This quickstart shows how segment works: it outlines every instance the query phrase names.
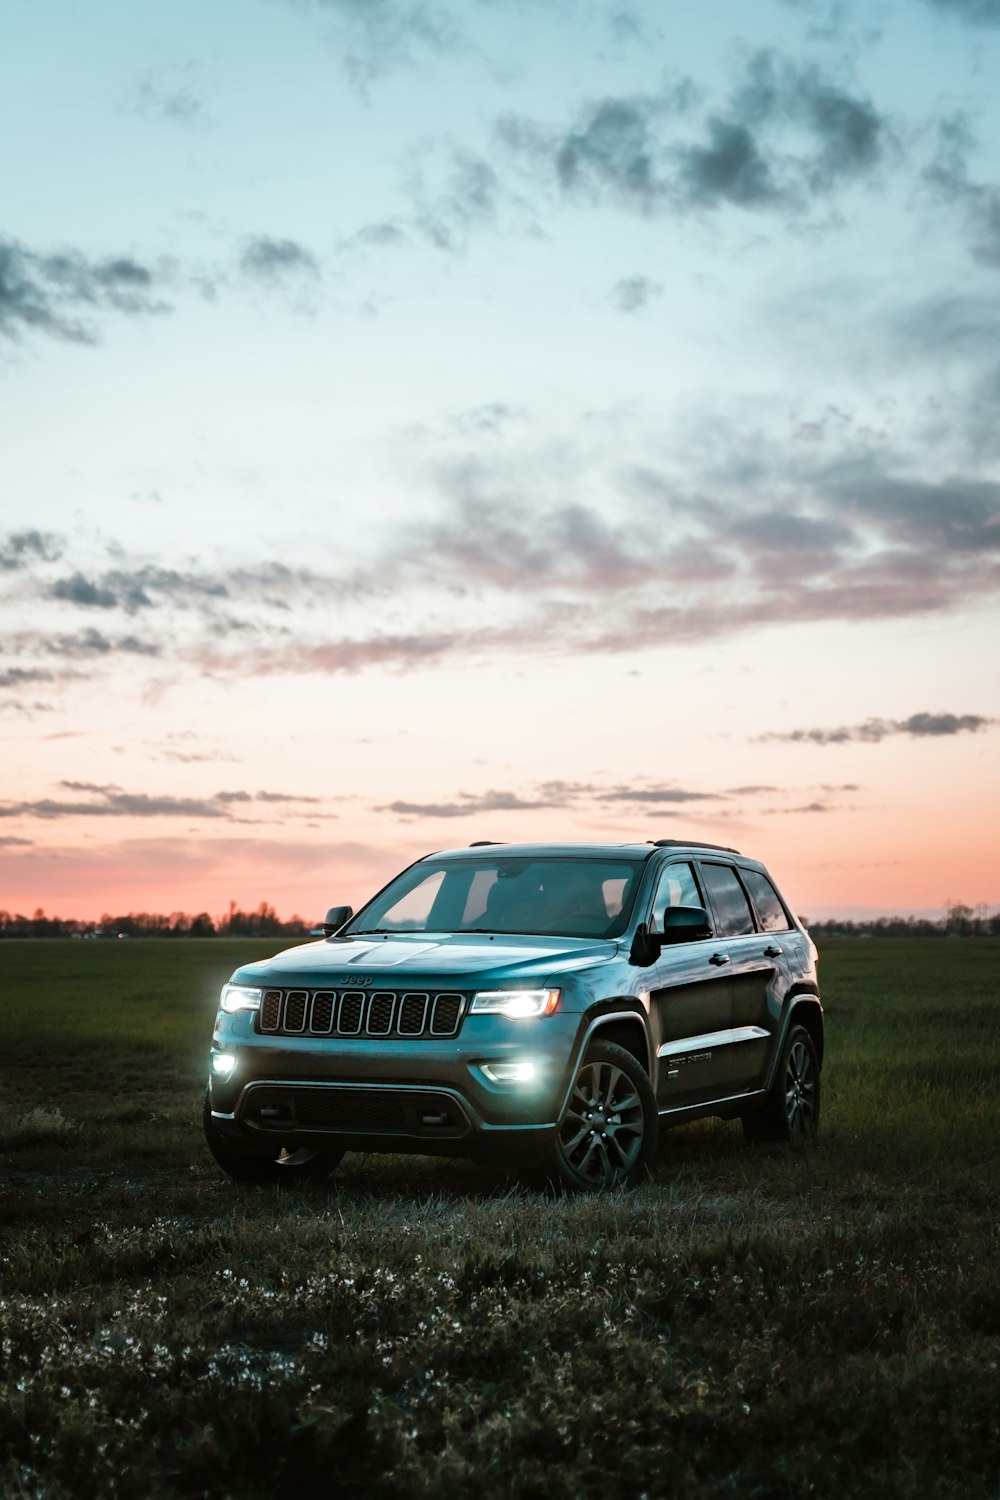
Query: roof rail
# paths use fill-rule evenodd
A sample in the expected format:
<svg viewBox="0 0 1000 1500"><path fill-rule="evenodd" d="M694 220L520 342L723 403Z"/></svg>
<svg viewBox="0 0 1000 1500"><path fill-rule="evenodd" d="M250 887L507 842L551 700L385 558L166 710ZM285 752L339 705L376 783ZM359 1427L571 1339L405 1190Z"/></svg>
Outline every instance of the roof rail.
<svg viewBox="0 0 1000 1500"><path fill-rule="evenodd" d="M708 849L739 854L740 851L729 846L723 846L716 844L693 840L675 839L666 838L646 841L656 847L687 847Z"/></svg>
<svg viewBox="0 0 1000 1500"><path fill-rule="evenodd" d="M468 847L481 847L499 845L505 841L487 840L478 840L470 843Z"/></svg>

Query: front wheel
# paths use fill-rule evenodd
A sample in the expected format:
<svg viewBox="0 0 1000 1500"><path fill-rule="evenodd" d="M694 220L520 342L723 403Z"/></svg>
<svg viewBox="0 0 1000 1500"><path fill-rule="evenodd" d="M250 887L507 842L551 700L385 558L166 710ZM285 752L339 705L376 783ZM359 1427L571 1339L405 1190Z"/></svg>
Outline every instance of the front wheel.
<svg viewBox="0 0 1000 1500"><path fill-rule="evenodd" d="M206 1090L204 1103L203 1124L207 1144L217 1164L235 1181L252 1184L282 1183L287 1184L323 1181L336 1167L345 1153L341 1149L323 1148L297 1148L289 1152L284 1146L260 1148L236 1146L222 1135L212 1117L209 1096Z"/></svg>
<svg viewBox="0 0 1000 1500"><path fill-rule="evenodd" d="M808 1030L802 1026L792 1026L784 1046L776 1078L765 1103L760 1110L742 1117L744 1135L751 1141L784 1141L800 1144L813 1138L818 1130L820 1107L820 1064L815 1044Z"/></svg>
<svg viewBox="0 0 1000 1500"><path fill-rule="evenodd" d="M655 1098L648 1076L635 1057L617 1044L596 1042L587 1051L579 1067L558 1127L556 1140L544 1171L554 1185L569 1191L598 1192L646 1180L655 1159L659 1124Z"/></svg>

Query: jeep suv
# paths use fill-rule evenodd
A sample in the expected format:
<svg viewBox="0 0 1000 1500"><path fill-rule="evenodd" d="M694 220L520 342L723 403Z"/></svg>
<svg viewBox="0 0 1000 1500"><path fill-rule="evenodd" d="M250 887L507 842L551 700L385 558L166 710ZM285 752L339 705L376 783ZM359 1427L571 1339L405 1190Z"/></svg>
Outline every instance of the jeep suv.
<svg viewBox="0 0 1000 1500"><path fill-rule="evenodd" d="M204 1124L211 1153L231 1177L255 1181L326 1176L347 1150L424 1153L489 1158L535 1169L565 1188L595 1191L643 1179L655 1157L659 1128L704 1116L739 1117L749 1138L796 1140L815 1134L819 1116L823 1031L814 946L760 862L714 845L660 839L650 844L483 844L427 855L402 872L355 915L348 906L330 910L322 938L237 969L222 992L214 1033Z"/></svg>

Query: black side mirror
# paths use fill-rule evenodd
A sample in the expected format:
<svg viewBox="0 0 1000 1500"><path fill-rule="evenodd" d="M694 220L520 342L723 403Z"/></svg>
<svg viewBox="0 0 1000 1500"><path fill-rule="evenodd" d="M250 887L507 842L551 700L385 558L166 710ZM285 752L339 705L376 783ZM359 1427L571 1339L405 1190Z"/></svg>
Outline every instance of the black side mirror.
<svg viewBox="0 0 1000 1500"><path fill-rule="evenodd" d="M679 906L667 908L664 914L664 930L658 933L645 923L640 923L634 937L630 954L630 961L639 966L647 967L653 964L665 946L706 938L712 935L707 911L700 907Z"/></svg>
<svg viewBox="0 0 1000 1500"><path fill-rule="evenodd" d="M697 906L678 906L666 908L663 918L663 933L655 936L662 946L709 938L711 931L708 914L704 908Z"/></svg>
<svg viewBox="0 0 1000 1500"><path fill-rule="evenodd" d="M353 908L347 904L330 908L327 913L322 925L325 937L330 937L334 935L343 927L353 914Z"/></svg>

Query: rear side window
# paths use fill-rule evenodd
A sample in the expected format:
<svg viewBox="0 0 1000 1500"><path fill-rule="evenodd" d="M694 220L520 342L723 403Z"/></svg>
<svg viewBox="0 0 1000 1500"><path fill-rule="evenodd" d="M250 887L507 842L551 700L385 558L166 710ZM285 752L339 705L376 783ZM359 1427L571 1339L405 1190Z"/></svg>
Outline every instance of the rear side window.
<svg viewBox="0 0 1000 1500"><path fill-rule="evenodd" d="M755 930L753 917L746 895L734 870L728 866L705 864L701 868L713 903L716 920L716 931L719 936L732 936L753 934Z"/></svg>
<svg viewBox="0 0 1000 1500"><path fill-rule="evenodd" d="M790 925L789 918L777 894L768 878L759 872L744 870L742 874L744 882L756 908L762 930L766 932L788 931Z"/></svg>

